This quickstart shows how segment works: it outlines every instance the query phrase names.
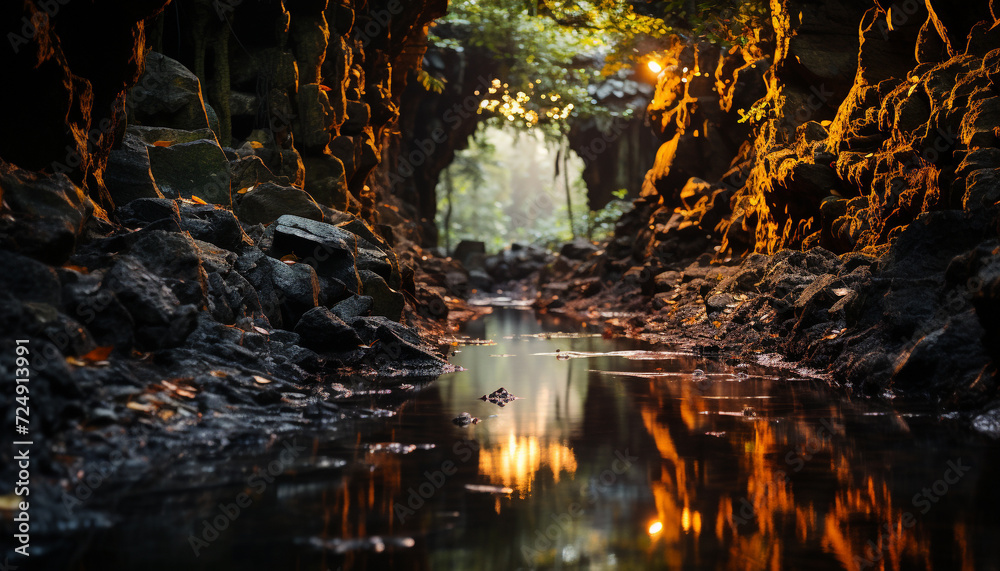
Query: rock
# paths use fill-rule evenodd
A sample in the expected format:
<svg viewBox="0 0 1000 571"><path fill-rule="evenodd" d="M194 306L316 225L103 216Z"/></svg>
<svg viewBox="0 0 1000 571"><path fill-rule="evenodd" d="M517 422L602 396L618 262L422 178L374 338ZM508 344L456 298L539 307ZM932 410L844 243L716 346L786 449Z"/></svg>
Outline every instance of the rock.
<svg viewBox="0 0 1000 571"><path fill-rule="evenodd" d="M322 307L316 307L306 312L296 325L294 331L300 336L302 345L319 353L337 353L349 351L356 349L361 345L361 340L355 331L329 309Z"/></svg>
<svg viewBox="0 0 1000 571"><path fill-rule="evenodd" d="M280 177L272 173L264 164L260 157L254 156L247 156L238 158L230 163L231 181L230 187L232 194L236 194L245 189L250 189L262 183L272 182L284 186L290 186L290 180L286 177Z"/></svg>
<svg viewBox="0 0 1000 571"><path fill-rule="evenodd" d="M311 154L323 153L330 141L331 135L330 131L334 124L335 116L326 92L320 88L319 83L308 83L299 85L297 95L299 114L299 129L296 133L296 145L301 147L304 152Z"/></svg>
<svg viewBox="0 0 1000 571"><path fill-rule="evenodd" d="M200 82L194 74L178 62L157 52L147 52L145 59L145 71L136 85L129 90L127 97L130 123L144 125L155 125L187 130L209 129L209 123L202 96Z"/></svg>
<svg viewBox="0 0 1000 571"><path fill-rule="evenodd" d="M405 299L402 294L388 286L382 276L370 270L359 269L358 273L362 283L362 293L372 299L372 314L383 316L394 321L400 321L405 303Z"/></svg>
<svg viewBox="0 0 1000 571"><path fill-rule="evenodd" d="M130 352L133 344L133 319L126 309L120 302L114 292L102 286L103 274L97 273L86 274L61 267L58 271L62 289L61 295L62 299L61 309L63 313L74 318L86 327L98 346L111 346L124 353Z"/></svg>
<svg viewBox="0 0 1000 571"><path fill-rule="evenodd" d="M452 257L462 263L466 268L470 267L469 261L475 256L485 257L486 251L485 243L481 241L461 240L452 253Z"/></svg>
<svg viewBox="0 0 1000 571"><path fill-rule="evenodd" d="M319 206L308 193L297 188L286 186L281 186L271 182L256 185L253 189L237 198L234 209L241 222L248 224L269 224L286 214L319 221L323 221L323 213Z"/></svg>
<svg viewBox="0 0 1000 571"><path fill-rule="evenodd" d="M193 238L214 244L219 247L234 252L240 252L242 249L253 245L253 241L244 231L242 226L233 213L228 210L209 205L198 205L182 204L180 210L182 217L181 225L182 229L190 233Z"/></svg>
<svg viewBox="0 0 1000 571"><path fill-rule="evenodd" d="M598 251L599 247L583 237L577 237L571 242L564 244L560 249L560 255L565 258L576 260L584 260L590 255Z"/></svg>
<svg viewBox="0 0 1000 571"><path fill-rule="evenodd" d="M138 260L130 256L121 256L104 277L103 287L114 293L117 299L128 312L135 326L135 340L141 350L151 350L175 347L183 343L196 324L198 311L196 306L182 304L166 280L152 273Z"/></svg>
<svg viewBox="0 0 1000 571"><path fill-rule="evenodd" d="M103 178L106 187L116 205L122 205L141 198L162 198L163 196L152 176L148 154L144 146L139 149L127 149L112 150L109 155Z"/></svg>
<svg viewBox="0 0 1000 571"><path fill-rule="evenodd" d="M180 226L181 218L177 204L174 200L162 198L140 198L119 206L114 213L121 223L127 226L135 226L142 227L164 219L170 219Z"/></svg>
<svg viewBox="0 0 1000 571"><path fill-rule="evenodd" d="M963 116L959 133L958 140L970 149L981 147L996 147L998 142L994 128L1000 124L1000 96L994 96L981 101L970 107Z"/></svg>
<svg viewBox="0 0 1000 571"><path fill-rule="evenodd" d="M95 209L92 201L64 174L51 175L23 170L11 164L0 162L0 199L4 204L3 210L6 215L0 218L0 248L15 251L54 265L62 265L73 252L86 223Z"/></svg>
<svg viewBox="0 0 1000 571"><path fill-rule="evenodd" d="M319 276L334 278L343 283L351 293L360 293L360 283L355 266L355 253L359 238L347 230L325 223L290 215L283 215L277 219L273 225L273 238L267 253L276 258L291 255L296 256L299 262L312 266Z"/></svg>
<svg viewBox="0 0 1000 571"><path fill-rule="evenodd" d="M280 319L276 322L290 331L303 315L320 304L320 283L315 271L311 266L302 263L288 264L264 255L258 261L254 269L244 275L258 291L258 295L267 297L270 306L264 309L270 320L275 314L275 310L280 311ZM262 307L265 299L261 299Z"/></svg>
<svg viewBox="0 0 1000 571"><path fill-rule="evenodd" d="M519 398L509 392L505 388L501 387L488 395L481 396L479 400L487 401L502 407L511 402Z"/></svg>
<svg viewBox="0 0 1000 571"><path fill-rule="evenodd" d="M346 322L350 321L357 317L367 316L371 315L373 304L373 299L368 296L352 295L352 296L334 305L330 310L338 317Z"/></svg>
<svg viewBox="0 0 1000 571"><path fill-rule="evenodd" d="M995 408L973 418L972 423L972 427L977 431L994 439L1000 439L1000 408Z"/></svg>
<svg viewBox="0 0 1000 571"><path fill-rule="evenodd" d="M348 207L348 192L347 181L344 164L335 156L325 154L320 156L311 156L303 158L306 174L303 188L319 203L328 206L346 211Z"/></svg>
<svg viewBox="0 0 1000 571"><path fill-rule="evenodd" d="M223 151L214 140L200 140L189 143L184 143L163 147L149 147L148 151L153 178L161 192L166 196L172 198L196 196L209 203L231 207L229 163Z"/></svg>
<svg viewBox="0 0 1000 571"><path fill-rule="evenodd" d="M459 426L463 427L467 426L471 424L477 424L481 421L479 418L471 416L468 412L463 412L453 419L453 423Z"/></svg>
<svg viewBox="0 0 1000 571"><path fill-rule="evenodd" d="M61 296L61 286L56 272L47 265L28 257L12 252L0 250L0 268L4 268L0 275L0 290L8 293L21 302L43 304L55 307L60 306Z"/></svg>
<svg viewBox="0 0 1000 571"><path fill-rule="evenodd" d="M382 316L357 317L350 323L364 343L374 347L374 353L369 356L379 371L389 374L397 370L403 371L412 366L421 364L439 367L444 364L443 360L434 354L432 349L424 345L419 337L414 331L399 323L390 320Z"/></svg>
<svg viewBox="0 0 1000 571"><path fill-rule="evenodd" d="M152 125L129 125L126 130L126 137L134 137L147 146L171 146L175 144L189 143L201 140L216 140L215 132L211 129L205 128L190 130Z"/></svg>
<svg viewBox="0 0 1000 571"><path fill-rule="evenodd" d="M985 333L972 309L947 318L944 324L919 337L897 357L892 379L895 385L913 390L946 389L956 395L972 387L978 378L980 370L989 365L990 359L983 354L980 341Z"/></svg>
<svg viewBox="0 0 1000 571"><path fill-rule="evenodd" d="M329 145L329 152L342 163L343 169L346 179L350 179L353 175L355 171L355 145L351 138L346 136L337 136L332 139Z"/></svg>
<svg viewBox="0 0 1000 571"><path fill-rule="evenodd" d="M966 179L966 190L962 198L962 206L967 209L988 208L1000 201L1000 168L973 170Z"/></svg>
<svg viewBox="0 0 1000 571"><path fill-rule="evenodd" d="M371 110L368 104L358 101L347 101L346 108L347 118L340 128L341 135L353 136L360 135L365 127L369 124L371 117Z"/></svg>

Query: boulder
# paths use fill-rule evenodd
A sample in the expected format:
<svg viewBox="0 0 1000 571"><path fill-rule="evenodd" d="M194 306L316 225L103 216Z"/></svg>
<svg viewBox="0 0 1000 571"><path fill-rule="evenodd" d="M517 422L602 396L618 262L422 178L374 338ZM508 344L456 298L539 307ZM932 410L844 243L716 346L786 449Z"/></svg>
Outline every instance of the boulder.
<svg viewBox="0 0 1000 571"><path fill-rule="evenodd" d="M152 176L148 154L144 145L139 148L112 150L109 155L107 164L103 176L104 183L115 204L120 206L141 198L162 198L163 196Z"/></svg>
<svg viewBox="0 0 1000 571"><path fill-rule="evenodd" d="M331 155L325 154L320 156L311 156L303 158L306 171L304 188L318 203L335 208L346 210L348 206L348 189L344 163L338 158Z"/></svg>
<svg viewBox="0 0 1000 571"><path fill-rule="evenodd" d="M252 190L238 197L235 206L236 213L242 223L251 224L270 224L283 215L291 215L318 221L323 221L323 213L319 206L308 193L295 187L283 186L270 182L255 185Z"/></svg>
<svg viewBox="0 0 1000 571"><path fill-rule="evenodd" d="M0 210L4 215L0 217L0 248L16 251L54 265L62 265L73 252L86 223L95 208L89 197L64 174L46 174L24 170L8 163L0 163L0 198L3 204Z"/></svg>
<svg viewBox="0 0 1000 571"><path fill-rule="evenodd" d="M141 350L151 350L175 347L183 343L196 324L198 311L197 306L181 303L167 280L150 272L142 262L130 256L121 256L104 276L103 287L112 292L129 314L135 326L135 342Z"/></svg>
<svg viewBox="0 0 1000 571"><path fill-rule="evenodd" d="M333 313L346 322L350 321L357 317L370 316L373 308L373 297L358 295L353 295L348 298L334 305L331 309Z"/></svg>
<svg viewBox="0 0 1000 571"><path fill-rule="evenodd" d="M301 263L288 264L268 256L260 256L253 268L243 274L257 291L264 313L274 325L290 330L306 312L320 305L320 283L315 271L311 266Z"/></svg>
<svg viewBox="0 0 1000 571"><path fill-rule="evenodd" d="M130 89L126 98L130 124L165 126L177 129L190 130L209 129L209 122L202 95L200 83L196 75L175 60L156 52L149 52L145 58L145 71L135 86Z"/></svg>
<svg viewBox="0 0 1000 571"><path fill-rule="evenodd" d="M362 293L373 300L372 314L386 317L394 321L400 321L405 303L405 299L401 293L389 287L381 275L369 270L359 269L358 273L362 283Z"/></svg>
<svg viewBox="0 0 1000 571"><path fill-rule="evenodd" d="M181 213L175 200L162 198L140 198L119 206L115 211L115 215L121 223L127 226L142 227L164 219L170 219L180 226L181 222Z"/></svg>
<svg viewBox="0 0 1000 571"><path fill-rule="evenodd" d="M353 328L347 324L329 309L322 307L316 307L306 312L295 326L294 332L300 336L300 344L319 353L337 353L355 350L361 345L361 340Z"/></svg>
<svg viewBox="0 0 1000 571"><path fill-rule="evenodd" d="M172 198L196 196L209 203L231 206L229 162L221 148L215 141L206 139L163 147L153 146L148 148L151 171L155 182L163 195Z"/></svg>
<svg viewBox="0 0 1000 571"><path fill-rule="evenodd" d="M359 240L357 236L348 231L333 225L292 215L283 215L276 220L269 230L273 229L272 239L268 251L269 255L279 258L293 254L300 263L307 264L314 268L319 276L333 278L343 283L350 292L359 294L360 284L355 265L355 255Z"/></svg>

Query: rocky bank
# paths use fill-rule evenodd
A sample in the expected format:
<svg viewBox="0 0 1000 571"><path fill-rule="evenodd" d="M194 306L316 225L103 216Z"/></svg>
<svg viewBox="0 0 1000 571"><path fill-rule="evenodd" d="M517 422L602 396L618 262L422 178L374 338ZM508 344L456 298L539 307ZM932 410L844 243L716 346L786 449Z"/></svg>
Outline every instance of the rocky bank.
<svg viewBox="0 0 1000 571"><path fill-rule="evenodd" d="M528 265L538 307L609 319L609 330L704 350L776 354L825 370L860 394L910 398L968 412L976 425L997 435L998 304L1000 300L999 173L1000 31L993 3L831 1L819 3L787 0L771 2L773 29L743 47L722 51L712 44L675 44L648 113L664 142L633 210L619 222L613 238L599 252L571 251L548 263L537 257ZM507 269L494 275L500 281L516 277Z"/></svg>

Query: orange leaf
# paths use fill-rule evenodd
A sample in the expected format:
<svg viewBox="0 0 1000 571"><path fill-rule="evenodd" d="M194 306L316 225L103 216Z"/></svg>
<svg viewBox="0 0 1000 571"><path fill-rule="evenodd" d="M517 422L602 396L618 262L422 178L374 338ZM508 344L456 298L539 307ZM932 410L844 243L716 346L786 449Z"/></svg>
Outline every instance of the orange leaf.
<svg viewBox="0 0 1000 571"><path fill-rule="evenodd" d="M328 86L321 84L320 83L319 88L320 90L325 91L332 91L332 88Z"/></svg>
<svg viewBox="0 0 1000 571"><path fill-rule="evenodd" d="M104 347L99 347L89 352L81 357L82 360L93 363L93 362L106 361L113 350L113 346L106 346Z"/></svg>
<svg viewBox="0 0 1000 571"><path fill-rule="evenodd" d="M67 264L63 266L63 268L74 271L80 273L85 273L83 274L89 273L89 269L85 267Z"/></svg>
<svg viewBox="0 0 1000 571"><path fill-rule="evenodd" d="M191 200L196 204L205 205L209 204L198 196L191 195Z"/></svg>
<svg viewBox="0 0 1000 571"><path fill-rule="evenodd" d="M161 141L155 141L152 145L159 147L168 147L170 146L174 143L171 141L159 140Z"/></svg>
<svg viewBox="0 0 1000 571"><path fill-rule="evenodd" d="M254 376L255 381L259 384L269 384L272 382L271 380L261 376L255 375Z"/></svg>

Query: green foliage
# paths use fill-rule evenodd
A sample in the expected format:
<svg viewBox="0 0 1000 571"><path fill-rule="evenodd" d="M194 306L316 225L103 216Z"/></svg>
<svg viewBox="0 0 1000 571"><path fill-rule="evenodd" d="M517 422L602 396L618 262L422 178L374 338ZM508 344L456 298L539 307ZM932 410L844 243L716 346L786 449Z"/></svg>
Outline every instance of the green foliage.
<svg viewBox="0 0 1000 571"><path fill-rule="evenodd" d="M466 150L457 153L455 160L448 168L452 186L450 242L453 246L463 239L485 241L489 251L496 252L514 242L554 247L571 239L562 174L556 177L554 168L557 147L537 133L487 127L482 128ZM582 168L582 161L573 155L570 161L570 185L577 226L577 235L587 234L579 216L586 202L586 188L578 173ZM444 222L448 208L447 193L448 176L443 176L437 188L439 204L436 222L443 245L445 232Z"/></svg>
<svg viewBox="0 0 1000 571"><path fill-rule="evenodd" d="M426 91L437 93L442 93L445 87L446 81L445 79L436 77L421 68L417 73L417 78Z"/></svg>

